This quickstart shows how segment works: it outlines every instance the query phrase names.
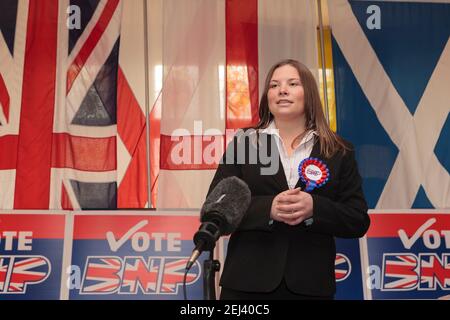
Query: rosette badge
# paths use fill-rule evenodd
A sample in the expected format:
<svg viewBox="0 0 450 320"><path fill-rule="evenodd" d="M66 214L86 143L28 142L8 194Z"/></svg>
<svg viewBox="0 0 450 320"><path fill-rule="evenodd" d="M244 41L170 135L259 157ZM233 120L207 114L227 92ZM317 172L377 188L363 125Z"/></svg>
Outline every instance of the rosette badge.
<svg viewBox="0 0 450 320"><path fill-rule="evenodd" d="M299 172L300 179L304 182L306 186L305 191L309 192L316 188L318 188L322 186L328 182L330 176L328 167L326 165L321 159L315 158L310 157L305 159L300 163L298 168Z"/></svg>

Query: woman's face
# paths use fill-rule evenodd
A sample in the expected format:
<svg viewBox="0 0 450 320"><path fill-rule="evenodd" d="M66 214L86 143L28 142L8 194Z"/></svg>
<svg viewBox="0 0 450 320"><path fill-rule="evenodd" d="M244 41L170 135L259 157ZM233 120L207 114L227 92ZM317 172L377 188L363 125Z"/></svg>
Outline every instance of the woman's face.
<svg viewBox="0 0 450 320"><path fill-rule="evenodd" d="M302 118L304 115L305 110L304 105L304 92L300 77L297 69L290 65L285 65L275 69L269 84L269 88L267 96L270 111L276 119L285 120L296 120Z"/></svg>

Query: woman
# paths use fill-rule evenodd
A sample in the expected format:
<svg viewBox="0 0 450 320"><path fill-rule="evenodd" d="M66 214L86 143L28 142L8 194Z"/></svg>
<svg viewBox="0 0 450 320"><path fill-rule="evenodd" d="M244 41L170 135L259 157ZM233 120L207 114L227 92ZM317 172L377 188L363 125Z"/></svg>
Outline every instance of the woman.
<svg viewBox="0 0 450 320"><path fill-rule="evenodd" d="M267 165L260 162L237 161L236 147L243 143L248 148L252 147L251 139L236 139L228 146L224 161L219 166L210 187L210 192L220 180L229 176L237 176L247 183L252 193L251 204L238 228L230 237L226 259L220 283L222 287L221 299L333 299L335 291L335 275L334 271L336 251L334 237L351 238L362 237L368 229L370 222L352 146L330 130L325 119L315 79L307 67L295 60L283 60L272 67L267 76L259 110L260 121L256 128L258 143L266 138L269 145L276 144L276 154L270 156L281 164L273 174L262 174L261 169Z"/></svg>

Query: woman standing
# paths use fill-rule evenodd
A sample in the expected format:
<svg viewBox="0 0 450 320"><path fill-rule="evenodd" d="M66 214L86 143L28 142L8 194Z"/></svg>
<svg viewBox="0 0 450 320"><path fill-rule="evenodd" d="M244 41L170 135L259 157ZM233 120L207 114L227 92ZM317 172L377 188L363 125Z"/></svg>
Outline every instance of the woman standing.
<svg viewBox="0 0 450 320"><path fill-rule="evenodd" d="M333 299L335 291L335 257L336 253L334 237L351 238L362 237L368 229L370 222L352 145L344 140L329 129L323 112L316 81L307 67L295 60L283 60L272 67L267 75L259 109L260 121L255 129L259 140L266 138L269 144L276 144L275 153L270 155L271 161L279 161L278 170L272 174L263 174L261 169L268 164L260 162L237 161L240 154L233 151L240 144L245 144L246 150L252 147L251 139L235 138L229 146L210 186L210 192L221 179L234 175L247 183L252 193L251 204L238 228L230 237L225 264L220 283L222 287L221 299Z"/></svg>

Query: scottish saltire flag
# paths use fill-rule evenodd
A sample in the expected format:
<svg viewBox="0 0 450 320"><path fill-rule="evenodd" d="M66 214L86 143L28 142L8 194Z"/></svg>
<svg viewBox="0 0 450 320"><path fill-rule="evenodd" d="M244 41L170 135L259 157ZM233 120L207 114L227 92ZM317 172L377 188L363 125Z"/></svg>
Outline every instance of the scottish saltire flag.
<svg viewBox="0 0 450 320"><path fill-rule="evenodd" d="M450 1L421 2L393 1L362 1L332 0L328 2L333 39L333 58L336 89L337 119L338 132L354 143L360 171L363 178L363 186L370 208L382 209L435 208L450 208L450 117L450 89Z"/></svg>
<svg viewBox="0 0 450 320"><path fill-rule="evenodd" d="M85 299L176 300L184 300L182 287L185 268L193 249L192 237L199 225L197 215L143 215L139 213L118 216L105 213L97 212L93 215L75 215L71 265L73 269L68 280L69 285L67 297L71 299ZM203 265L204 255L199 259L186 275L186 288L188 299L203 299Z"/></svg>
<svg viewBox="0 0 450 320"><path fill-rule="evenodd" d="M28 214L20 213L14 214L2 212L0 216L0 231L1 235L0 250L0 300L60 300L62 269L63 271L63 259L65 224L65 214Z"/></svg>
<svg viewBox="0 0 450 320"><path fill-rule="evenodd" d="M366 294L368 298L379 299L435 299L439 298L448 299L450 295L450 263L449 244L447 235L450 228L450 212L446 210L414 210L414 212L403 212L397 209L397 212L373 212L371 216L372 222L366 241L368 256L363 258L368 274L365 285Z"/></svg>

